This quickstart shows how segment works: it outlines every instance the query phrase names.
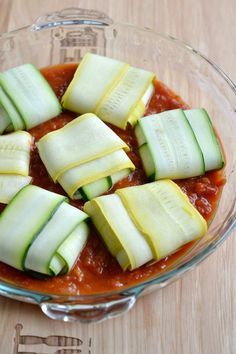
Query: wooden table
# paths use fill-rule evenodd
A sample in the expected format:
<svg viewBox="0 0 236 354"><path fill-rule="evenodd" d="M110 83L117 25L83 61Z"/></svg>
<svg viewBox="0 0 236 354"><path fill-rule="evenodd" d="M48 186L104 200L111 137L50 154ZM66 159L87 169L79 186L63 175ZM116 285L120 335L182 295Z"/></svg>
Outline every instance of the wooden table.
<svg viewBox="0 0 236 354"><path fill-rule="evenodd" d="M81 346L82 353L105 354L216 354L236 354L236 279L235 275L236 259L236 242L234 233L219 249L196 269L172 285L160 291L141 298L133 309L124 316L98 324L87 325L58 322L53 321L44 316L36 306L22 303L0 297L0 354L13 354L13 350L15 331L14 326L20 322L23 326L21 334L44 336L55 335L71 336L80 338L83 342ZM96 9L105 12L116 21L128 22L141 26L146 26L159 31L165 32L189 42L192 46L198 48L226 71L232 79L236 82L236 23L235 19L236 9L236 0L198 0L86 0L77 1L69 0L0 0L0 31L6 31L26 25L30 23L41 14L73 6ZM30 346L31 352L43 353L56 352L55 348L43 345ZM20 346L21 351L30 351L28 346Z"/></svg>

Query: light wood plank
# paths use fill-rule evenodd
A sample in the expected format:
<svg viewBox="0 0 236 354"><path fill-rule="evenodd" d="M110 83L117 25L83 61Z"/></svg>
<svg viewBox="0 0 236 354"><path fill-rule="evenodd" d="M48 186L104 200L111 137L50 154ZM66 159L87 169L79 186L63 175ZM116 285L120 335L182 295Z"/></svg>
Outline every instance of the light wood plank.
<svg viewBox="0 0 236 354"><path fill-rule="evenodd" d="M92 337L92 353L103 354L229 354L236 354L236 279L235 275L236 261L236 242L234 233L219 249L196 269L186 275L182 279L158 292L140 298L134 309L122 317L99 324L86 325L55 322L46 318L37 307L6 299L0 297L0 332L1 336L0 347L0 354L12 354L13 347L14 325L19 322L24 325L22 333L27 334L46 336L53 334L80 337L86 345ZM128 22L141 26L149 27L161 32L165 32L182 39L199 49L217 63L236 81L236 68L235 64L236 48L236 23L235 19L236 7L236 0L212 0L208 1L182 0L86 0L77 1L55 0L0 0L0 31L4 31L17 28L31 23L41 14L70 6L78 6L86 8L93 8L105 12L116 21ZM38 350L46 351L42 345ZM83 353L89 352L84 349Z"/></svg>

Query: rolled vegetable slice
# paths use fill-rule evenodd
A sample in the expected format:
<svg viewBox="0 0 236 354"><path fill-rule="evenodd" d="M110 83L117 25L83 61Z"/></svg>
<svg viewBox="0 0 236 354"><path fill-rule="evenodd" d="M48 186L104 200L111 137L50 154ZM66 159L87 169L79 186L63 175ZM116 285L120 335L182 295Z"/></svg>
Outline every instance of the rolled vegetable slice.
<svg viewBox="0 0 236 354"><path fill-rule="evenodd" d="M126 129L128 122L132 125L136 123L139 118L143 116L145 109L145 105L142 98L146 92L149 92L149 87L153 80L155 75L153 73L140 69L130 67L128 70L113 90L106 95L100 103L95 112L101 119L118 127L122 129ZM153 93L150 91L150 95Z"/></svg>
<svg viewBox="0 0 236 354"><path fill-rule="evenodd" d="M86 114L74 120L61 129L50 133L43 137L38 143L39 154L55 183L62 174L72 168L104 156L118 150L123 149L129 152L129 147L108 127L97 117L93 114Z"/></svg>
<svg viewBox="0 0 236 354"><path fill-rule="evenodd" d="M114 184L121 181L121 180L129 175L131 170L126 168L119 171L115 173L110 176L105 177L94 182L87 184L79 189L79 194L75 193L75 198L78 199L82 199L85 201L90 200L103 194L106 192L108 192L110 188L112 188Z"/></svg>
<svg viewBox="0 0 236 354"><path fill-rule="evenodd" d="M73 249L74 243L78 246L78 242L82 247L84 244L84 236L81 244L81 240L77 242L76 237L74 241L67 239L80 223L88 217L84 212L64 202L58 207L58 208L44 227L31 244L29 248L25 259L24 268L30 270L44 274L51 275L56 275L63 270L58 268L56 274L54 269L51 268L51 262L57 251L65 240ZM77 252L78 248L74 250L73 256L69 254L69 251L65 251L65 244L63 247L66 260L68 260L68 264L74 263L75 252ZM68 267L63 271L67 271L70 268Z"/></svg>
<svg viewBox="0 0 236 354"><path fill-rule="evenodd" d="M193 207L188 198L175 183L170 180L163 180L140 186L124 188L116 191L137 228L144 234L157 260L158 260L174 252L186 243L198 238L204 236L207 230L207 226L206 222L197 210Z"/></svg>
<svg viewBox="0 0 236 354"><path fill-rule="evenodd" d="M174 179L191 177L201 175L205 173L205 166L202 152L191 127L185 115L181 109L176 109L145 117L139 120L139 123L136 128L136 135L140 148L141 155L145 170L149 178L154 176L154 179L170 178ZM142 146L145 142L148 146L145 148Z"/></svg>
<svg viewBox="0 0 236 354"><path fill-rule="evenodd" d="M110 176L98 180L94 182L87 184L79 189L79 191L81 195L81 199L82 199L85 201L90 200L103 194L109 190L112 186L112 181L110 177Z"/></svg>
<svg viewBox="0 0 236 354"><path fill-rule="evenodd" d="M95 113L96 107L102 99L103 95L115 85L128 69L128 65L117 60L101 56L95 54L87 53L84 57L77 70L74 77L66 91L62 99L63 107L75 112L83 114L86 113L91 112Z"/></svg>
<svg viewBox="0 0 236 354"><path fill-rule="evenodd" d="M113 187L113 185L129 175L131 170L129 169L123 169L111 175L112 176L105 177L94 182L85 185L78 190L79 194L76 191L74 198L77 199L82 199L85 201L90 200L99 196L109 191L109 189Z"/></svg>
<svg viewBox="0 0 236 354"><path fill-rule="evenodd" d="M13 199L3 211L0 216L0 260L5 263L20 270L24 270L24 260L26 256L28 248L36 236L50 219L60 204L66 200L66 197L45 190L35 186L31 185L23 188Z"/></svg>
<svg viewBox="0 0 236 354"><path fill-rule="evenodd" d="M87 53L80 64L71 83L65 93L62 99L62 103L65 108L80 113L85 113L92 112L98 115L103 120L113 124L125 130L128 122L133 125L143 115L146 105L153 93L154 89L152 82L155 76L153 73L141 69L129 67L129 65L113 59L89 53Z"/></svg>
<svg viewBox="0 0 236 354"><path fill-rule="evenodd" d="M130 173L133 169L134 168L130 169L125 168L127 169L123 169L115 173L110 176L112 181L112 183L113 185L117 183L123 179L129 176Z"/></svg>
<svg viewBox="0 0 236 354"><path fill-rule="evenodd" d="M15 174L24 176L28 176L29 172L30 150L32 142L32 138L30 134L26 132L21 131L13 133L6 135L0 136L0 174Z"/></svg>
<svg viewBox="0 0 236 354"><path fill-rule="evenodd" d="M90 183L96 182L98 180L102 178L107 177L128 169L128 175L130 171L135 169L134 165L123 150L118 150L102 157L88 162L76 167L70 169L62 174L58 179L58 181L62 186L69 196L73 199L75 194L78 189ZM112 181L112 184L116 183L119 180L123 178L122 174L118 180L116 177L116 181ZM104 191L108 190L112 186L110 185ZM127 170L125 174L127 176Z"/></svg>
<svg viewBox="0 0 236 354"><path fill-rule="evenodd" d="M99 197L85 204L84 209L91 217L97 229L101 235L108 248L112 255L116 257L123 270L128 269L126 268L133 269L139 267L153 258L152 252L144 237L136 227L130 218L118 195L112 195Z"/></svg>
<svg viewBox="0 0 236 354"><path fill-rule="evenodd" d="M13 127L15 131L25 129L25 124L20 114L14 104L5 92L1 86L0 87L0 103L2 107L3 107L11 121Z"/></svg>
<svg viewBox="0 0 236 354"><path fill-rule="evenodd" d="M20 115L19 122L22 120L22 125L25 125L26 129L32 128L56 116L61 113L61 107L59 102L51 87L50 86L43 76L35 66L31 64L25 64L5 71L0 74L0 84L12 103L17 109ZM9 111L8 112L14 126L15 130L19 129L23 129L23 127L17 126L15 119ZM3 104L3 101L0 96L1 103ZM5 110L6 106L4 106Z"/></svg>
<svg viewBox="0 0 236 354"><path fill-rule="evenodd" d="M0 134L2 134L6 129L8 127L11 125L11 121L9 117L9 116L4 108L0 105Z"/></svg>
<svg viewBox="0 0 236 354"><path fill-rule="evenodd" d="M0 203L7 204L11 201L14 196L24 187L31 183L32 179L32 177L28 176L28 177L17 175L13 175L3 174L5 175L0 175Z"/></svg>
<svg viewBox="0 0 236 354"><path fill-rule="evenodd" d="M205 166L206 171L208 171L222 168L224 166L224 162L223 155L221 151L220 145L213 127L209 116L205 109L202 108L198 109L185 110L184 113L193 130L195 135L203 154Z"/></svg>
<svg viewBox="0 0 236 354"><path fill-rule="evenodd" d="M81 222L71 233L60 246L57 250L50 263L50 269L54 274L58 274L62 272L67 273L71 270L76 260L80 254L83 249L88 238L89 228L86 222Z"/></svg>

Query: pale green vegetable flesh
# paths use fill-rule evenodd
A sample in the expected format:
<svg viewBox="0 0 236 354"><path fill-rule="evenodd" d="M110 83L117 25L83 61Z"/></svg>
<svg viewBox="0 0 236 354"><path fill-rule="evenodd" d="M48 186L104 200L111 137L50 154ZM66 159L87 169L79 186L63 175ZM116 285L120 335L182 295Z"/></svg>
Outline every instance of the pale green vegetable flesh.
<svg viewBox="0 0 236 354"><path fill-rule="evenodd" d="M93 114L86 114L77 118L62 128L43 137L37 144L40 156L54 182L58 181L67 193L73 199L80 199L89 200L106 192L113 186L112 177L118 182L118 176L122 179L123 175L127 176L127 171L132 171L136 168L127 155L125 151L130 151L128 145L115 134L109 127Z"/></svg>
<svg viewBox="0 0 236 354"><path fill-rule="evenodd" d="M11 101L11 105L15 106L20 115L17 119L6 107L5 100L1 99L1 91L0 94L0 101L1 103L7 111L11 119L15 129L30 129L60 114L61 112L61 106L54 92L44 77L34 65L30 64L25 64L5 71L0 74L0 84L2 88ZM22 119L22 124L20 127L20 122Z"/></svg>
<svg viewBox="0 0 236 354"><path fill-rule="evenodd" d="M126 268L134 269L151 260L159 260L171 254L185 244L191 241L204 236L207 230L207 223L190 202L187 197L175 183L170 180L163 180L143 185L125 188L116 190L115 194L96 198L86 203L84 209L91 217L94 224L101 235L111 254L115 257L125 271Z"/></svg>
<svg viewBox="0 0 236 354"><path fill-rule="evenodd" d="M128 214L120 199L116 194L107 196L103 196L85 204L84 210L91 216L94 223L108 247L110 251L117 259L123 269L134 269L144 264L153 258L152 252L144 237L135 226ZM109 241L107 241L109 237Z"/></svg>
<svg viewBox="0 0 236 354"><path fill-rule="evenodd" d="M9 117L9 116L4 108L0 105L0 134L2 134L7 128L8 127L11 125L11 121Z"/></svg>
<svg viewBox="0 0 236 354"><path fill-rule="evenodd" d="M132 170L125 168L127 169L124 169L115 173L110 176L111 177L112 185L116 184L117 183L127 177L128 177L131 171Z"/></svg>
<svg viewBox="0 0 236 354"><path fill-rule="evenodd" d="M140 125L140 121L138 121L135 127L135 134L138 144L139 148L140 147L144 144L147 143L146 138L144 134L143 130Z"/></svg>
<svg viewBox="0 0 236 354"><path fill-rule="evenodd" d="M31 135L27 132L22 131L18 131L13 133L1 136L0 137L0 203L8 204L15 195L24 187L30 183L32 179L29 175L30 156L30 152L32 143L32 139Z"/></svg>
<svg viewBox="0 0 236 354"><path fill-rule="evenodd" d="M30 134L22 131L18 131L7 135L0 136L0 174L15 174L24 176L28 176L29 172L30 150L32 142L32 138Z"/></svg>
<svg viewBox="0 0 236 354"><path fill-rule="evenodd" d="M112 186L112 181L110 177L106 177L93 182L88 184L83 187L79 190L84 200L90 200L103 194L109 190Z"/></svg>
<svg viewBox="0 0 236 354"><path fill-rule="evenodd" d="M4 262L20 270L28 271L32 273L44 274L49 276L69 272L84 246L88 236L89 230L84 221L89 217L84 212L68 204L67 198L58 194L43 189L36 186L28 186L19 191L0 216L0 261Z"/></svg>
<svg viewBox="0 0 236 354"><path fill-rule="evenodd" d="M23 120L23 119L15 106L11 100L5 92L1 86L0 87L0 103L1 105L5 110L7 114L10 119L15 131L25 129L25 123ZM1 78L1 74L0 72L0 76Z"/></svg>
<svg viewBox="0 0 236 354"><path fill-rule="evenodd" d="M96 114L103 120L121 128L126 129L128 123L134 125L139 118L143 116L146 104L148 103L154 91L154 87L152 83L155 76L154 73L140 69L131 67L129 65L113 59L89 53L87 53L80 64L76 72L72 81L66 91L62 99L62 103L65 108L80 113L87 113L91 112Z"/></svg>
<svg viewBox="0 0 236 354"><path fill-rule="evenodd" d="M136 187L129 187L115 191L120 197L133 221L138 228L145 236L158 260L172 253L182 246L186 243L198 238L204 236L207 230L207 223L189 201L188 198L175 183L169 180L163 180Z"/></svg>
<svg viewBox="0 0 236 354"><path fill-rule="evenodd" d="M91 112L95 113L96 107L103 97L105 92L109 91L114 84L121 78L128 69L128 65L117 60L109 58L105 58L101 56L89 53L87 53L80 64L73 78L62 99L63 107L75 112L83 114L86 113Z"/></svg>
<svg viewBox="0 0 236 354"><path fill-rule="evenodd" d="M178 109L167 111L140 119L135 128L135 134L139 147L139 151L145 172L150 180L166 178L178 179L204 175L206 171L223 168L224 164L223 154L221 150L220 145L210 119L205 109L199 109L184 110Z"/></svg>
<svg viewBox="0 0 236 354"><path fill-rule="evenodd" d="M48 221L56 209L66 198L63 196L47 191L35 186L27 186L20 191L13 199L4 210L0 216L0 260L20 270L24 270L24 259L29 245Z"/></svg>
<svg viewBox="0 0 236 354"><path fill-rule="evenodd" d="M133 68L130 67L117 85L102 101L96 111L96 113L101 119L105 121L121 128L122 129L126 129L127 123L130 123L131 125L135 124L138 119L144 114L145 109L145 105L142 100L142 97L148 88L152 81L154 76L151 73L144 70Z"/></svg>
<svg viewBox="0 0 236 354"><path fill-rule="evenodd" d="M141 147L140 145L139 151L138 149L142 161L143 167L147 176L150 181L155 180L155 166L153 158L148 144L146 143L144 143Z"/></svg>
<svg viewBox="0 0 236 354"><path fill-rule="evenodd" d="M58 179L58 181L70 197L70 198L74 199L78 189L91 183L95 182L100 179L106 177L110 176L128 169L133 171L136 168L125 152L121 149L116 151L112 153L80 165L70 169L62 174ZM122 179L123 174L119 179Z"/></svg>
<svg viewBox="0 0 236 354"><path fill-rule="evenodd" d="M74 264L82 251L87 241L89 232L89 228L86 222L81 222L71 233L60 246L57 250L56 254L53 257L50 264L50 268L55 274L59 274L61 272L67 273L71 269L72 269ZM55 264L61 264L60 268Z"/></svg>
<svg viewBox="0 0 236 354"><path fill-rule="evenodd" d="M31 183L32 179L32 177L28 176L27 177L18 175L0 174L0 203L7 204L11 201L16 194L24 187Z"/></svg>
<svg viewBox="0 0 236 354"><path fill-rule="evenodd" d="M37 145L39 150L40 156L53 180L55 181L66 171L71 168L104 156L115 151L122 149L129 151L128 147L115 133L93 114L87 114L77 118L62 128L54 132L49 133L39 140Z"/></svg>
<svg viewBox="0 0 236 354"><path fill-rule="evenodd" d="M185 110L184 112L193 130L200 147L203 154L205 166L205 170L208 171L222 168L224 165L224 161L222 151L221 153L220 145L213 127L210 118L205 109L202 108L198 109Z"/></svg>
<svg viewBox="0 0 236 354"><path fill-rule="evenodd" d="M165 178L178 179L192 177L202 175L205 173L205 167L202 152L191 127L184 113L180 108L175 110L167 111L140 119L139 124L139 129L141 129L148 146L148 151L146 149L144 158L151 161L152 160L154 164L155 180ZM143 158L143 162L145 169L149 175L152 175L152 168L149 163L145 165L145 161ZM140 140L140 131L138 130L137 139ZM147 155L150 150L150 156Z"/></svg>
<svg viewBox="0 0 236 354"><path fill-rule="evenodd" d="M130 169L125 168L115 173L110 176L105 177L94 182L87 184L79 189L79 196L77 193L77 199L82 199L85 201L90 200L103 194L106 192L108 192L110 188L112 188L114 184L120 181L124 178L128 176L130 173Z"/></svg>
<svg viewBox="0 0 236 354"><path fill-rule="evenodd" d="M64 202L61 204L41 231L37 236L28 249L24 264L24 268L35 271L44 274L52 275L52 271L50 268L50 263L53 257L57 250L60 246L80 223L87 218L87 215L78 209Z"/></svg>

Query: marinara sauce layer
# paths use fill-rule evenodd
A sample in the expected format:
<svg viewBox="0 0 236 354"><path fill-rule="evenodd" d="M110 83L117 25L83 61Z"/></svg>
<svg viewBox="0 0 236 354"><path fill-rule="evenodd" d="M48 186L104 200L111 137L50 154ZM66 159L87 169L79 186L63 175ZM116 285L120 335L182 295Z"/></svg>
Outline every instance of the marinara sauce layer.
<svg viewBox="0 0 236 354"><path fill-rule="evenodd" d="M0 279L27 289L48 293L69 295L90 294L113 291L133 285L159 274L185 254L193 246L194 242L189 243L174 254L158 262L147 264L133 271L128 270L123 272L116 260L109 253L99 236L91 224L91 232L87 243L73 269L69 274L51 278L37 279L0 262ZM217 207L222 187L225 182L222 171L207 172L203 177L198 177L176 181L189 198L192 203L207 221L212 218ZM34 143L32 148L30 174L33 178L33 184L54 192L66 194L59 184L54 184L47 172L39 156L35 143L43 136L51 131L61 128L78 115L65 110L61 115L30 130L30 132L34 138ZM132 128L124 131L111 125L109 125L130 147L129 156L137 168L130 176L115 185L109 192L110 193L119 188L147 183L138 152L135 138ZM155 81L155 92L146 110L145 116L167 110L179 108L189 108L182 99L161 82ZM72 78L77 67L76 64L63 64L40 70L55 92L60 100ZM83 208L83 201L71 201L71 204L79 208ZM0 211L5 207L0 204Z"/></svg>

